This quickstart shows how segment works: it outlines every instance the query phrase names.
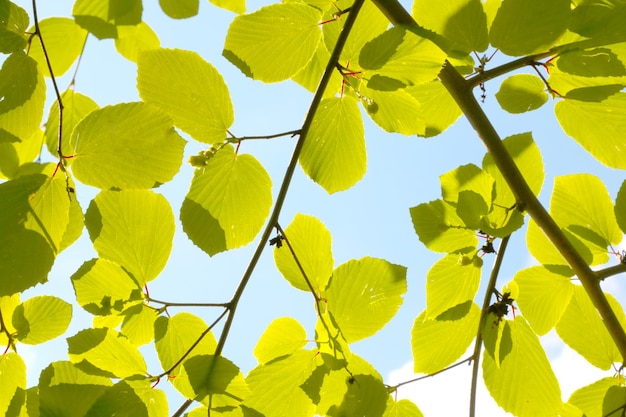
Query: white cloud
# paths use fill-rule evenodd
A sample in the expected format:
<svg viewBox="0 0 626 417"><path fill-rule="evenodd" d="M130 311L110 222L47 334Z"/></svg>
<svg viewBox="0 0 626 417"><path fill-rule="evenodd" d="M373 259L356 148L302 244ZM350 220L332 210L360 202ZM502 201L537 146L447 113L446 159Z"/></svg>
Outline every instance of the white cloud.
<svg viewBox="0 0 626 417"><path fill-rule="evenodd" d="M397 399L409 399L417 405L426 417L451 416L468 416L472 366L467 364L464 364L438 375L400 387L397 394ZM565 347L560 341L560 347L556 346L557 336L551 335L544 341L544 345L548 345L553 353L551 360L554 371L561 385L562 397L565 402L576 389L608 376L612 376L612 371L603 371L596 368L591 365L575 352ZM482 382L482 376L479 375L479 383L476 402L476 414L480 416L501 417L512 416L499 407L492 398ZM410 380L420 376L413 373L413 363L409 362L400 368L391 372L387 381L392 386L404 381Z"/></svg>

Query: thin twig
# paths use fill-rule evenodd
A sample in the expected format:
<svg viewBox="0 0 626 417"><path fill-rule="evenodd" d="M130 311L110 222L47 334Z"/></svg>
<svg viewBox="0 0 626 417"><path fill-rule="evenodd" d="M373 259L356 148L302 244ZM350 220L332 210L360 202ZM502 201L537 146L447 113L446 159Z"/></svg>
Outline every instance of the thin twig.
<svg viewBox="0 0 626 417"><path fill-rule="evenodd" d="M622 263L620 263L620 264L609 267L594 272L598 280L603 280L609 277L626 272L626 264Z"/></svg>
<svg viewBox="0 0 626 417"><path fill-rule="evenodd" d="M217 307L228 308L230 305L230 303L190 303L170 302L158 300L148 296L145 301L161 304L165 307Z"/></svg>
<svg viewBox="0 0 626 417"><path fill-rule="evenodd" d="M470 405L469 409L471 417L475 417L475 409L479 367L480 361L480 354L482 343L482 326L489 308L494 291L496 286L499 273L506 249L510 236L505 236L501 241L490 276L485 293L476 335L474 350L471 357L473 361L472 375L470 395Z"/></svg>
<svg viewBox="0 0 626 417"><path fill-rule="evenodd" d="M318 108L322 100L324 93L333 73L349 34L355 22L364 0L355 0L343 26L316 91L308 111L290 161L287 167L275 204L264 231L231 301L228 315L215 352L216 356L221 355L236 313L237 306L263 251L269 240L272 231L276 225L289 188L290 183L296 168L300 154ZM180 417L185 410L190 406L193 400L187 399L171 417Z"/></svg>
<svg viewBox="0 0 626 417"><path fill-rule="evenodd" d="M227 143L238 143L242 141L249 140L264 140L277 138L285 136L289 136L294 137L301 133L301 129L296 129L298 130L294 130L271 135L249 136L237 137L233 136L232 138L228 138Z"/></svg>
<svg viewBox="0 0 626 417"><path fill-rule="evenodd" d="M457 367L465 363L469 362L473 360L473 356L469 357L451 365L445 368L431 374L425 375L417 378L402 382L390 388L392 392L395 391L402 386L422 380L433 377L437 375Z"/></svg>

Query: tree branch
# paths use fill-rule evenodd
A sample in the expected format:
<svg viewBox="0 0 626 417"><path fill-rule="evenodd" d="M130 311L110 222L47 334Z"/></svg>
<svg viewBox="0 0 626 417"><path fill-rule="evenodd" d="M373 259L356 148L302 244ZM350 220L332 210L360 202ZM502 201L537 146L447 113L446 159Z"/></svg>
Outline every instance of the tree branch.
<svg viewBox="0 0 626 417"><path fill-rule="evenodd" d="M488 311L491 300L497 281L500 269L508 243L510 236L502 238L490 276L485 293L482 306L480 318L476 335L474 350L471 357L473 361L472 375L470 395L470 417L475 417L476 396L478 379L478 371L481 347L482 345L482 326Z"/></svg>
<svg viewBox="0 0 626 417"><path fill-rule="evenodd" d="M226 320L215 352L215 356L221 355L236 312L237 306L261 255L270 238L271 233L278 221L300 154L318 108L322 100L324 93L333 73L349 34L355 22L364 0L355 0L346 19L316 91L308 111L290 161L288 165L273 209L264 231L231 301ZM180 417L194 400L187 400L171 417Z"/></svg>

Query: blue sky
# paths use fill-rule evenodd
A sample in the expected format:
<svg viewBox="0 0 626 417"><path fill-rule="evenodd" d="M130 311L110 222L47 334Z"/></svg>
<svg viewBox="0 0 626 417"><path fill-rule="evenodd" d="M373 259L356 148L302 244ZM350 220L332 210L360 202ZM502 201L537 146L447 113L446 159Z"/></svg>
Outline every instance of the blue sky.
<svg viewBox="0 0 626 417"><path fill-rule="evenodd" d="M440 197L438 176L467 162L479 165L486 150L464 118L439 137L427 139L385 133L365 117L368 158L368 170L364 178L351 189L330 196L297 169L280 221L284 229L298 212L318 217L331 232L336 266L350 259L368 256L379 257L408 267L408 291L399 313L386 328L371 338L353 345L353 350L369 361L385 376L400 369L411 360L410 335L413 320L424 308L425 273L440 256L425 249L414 233L408 208ZM189 49L197 52L220 71L229 87L235 110L235 123L230 131L239 136L271 134L300 128L313 95L294 83L265 84L248 79L221 56L226 31L234 15L201 0L199 17L177 21L164 16L156 2L145 1L144 19L158 34L162 47ZM251 352L260 335L274 318L291 315L301 321L312 339L315 320L312 297L291 287L275 268L269 247L264 253L241 302L224 353L247 373L256 363ZM225 302L229 300L244 271L256 243L211 258L192 244L177 224L174 248L167 266L159 278L150 284L150 292L155 298L181 302ZM580 172L594 173L604 180L613 199L624 178L624 173L602 166L563 133L554 118L552 99L541 110L513 117L500 109L494 97L500 83L499 79L486 85L488 97L484 106L502 137L531 130L542 153L547 174L541 197L547 204L554 176ZM111 40L100 41L90 36L77 76L76 90L93 98L100 106L137 100L135 64L118 55ZM23 298L41 294L54 294L70 301L74 296L69 278L83 262L96 256L86 231L79 241L59 256L46 284L28 291ZM253 154L262 162L272 178L275 197L294 145L294 139L288 137L265 141L249 141L242 144L240 152ZM29 361L29 385L35 384L39 371L51 361L67 359L64 336L43 346L20 349ZM524 246L524 233L518 232L513 236L499 285L511 279L515 271L533 263ZM169 199L176 218L194 169L186 163L173 181L157 189ZM71 16L72 0L38 1L39 17ZM90 325L91 316L75 305L73 321L66 337ZM84 210L98 190L79 186L77 194ZM161 372L151 347L141 349L150 358L149 369L155 373ZM220 311L195 308L191 310L210 322ZM206 146L190 140L186 147L186 159ZM552 340L548 340L552 357L558 357L562 349ZM32 14L31 1L17 0L17 4ZM623 285L610 284L617 297L623 296ZM249 12L259 8L263 3L253 0L247 5ZM67 74L59 80L62 90L70 83ZM176 409L179 401L172 392L171 409ZM486 255L484 271L488 275L491 258ZM48 104L55 99L49 87ZM420 382L419 389L425 389L427 382ZM469 393L469 377L465 385Z"/></svg>

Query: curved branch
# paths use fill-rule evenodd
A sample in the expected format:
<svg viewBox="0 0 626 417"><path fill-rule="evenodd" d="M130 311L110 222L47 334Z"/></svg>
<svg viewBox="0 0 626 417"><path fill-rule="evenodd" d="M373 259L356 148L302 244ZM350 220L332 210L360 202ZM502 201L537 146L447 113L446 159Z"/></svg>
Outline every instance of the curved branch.
<svg viewBox="0 0 626 417"><path fill-rule="evenodd" d="M480 361L480 352L482 344L482 325L489 308L491 302L491 298L495 289L500 269L510 237L510 235L503 238L501 241L486 289L477 331L474 349L471 358L473 362L472 377L470 395L470 417L475 417L475 411L476 397L478 378L478 369Z"/></svg>

